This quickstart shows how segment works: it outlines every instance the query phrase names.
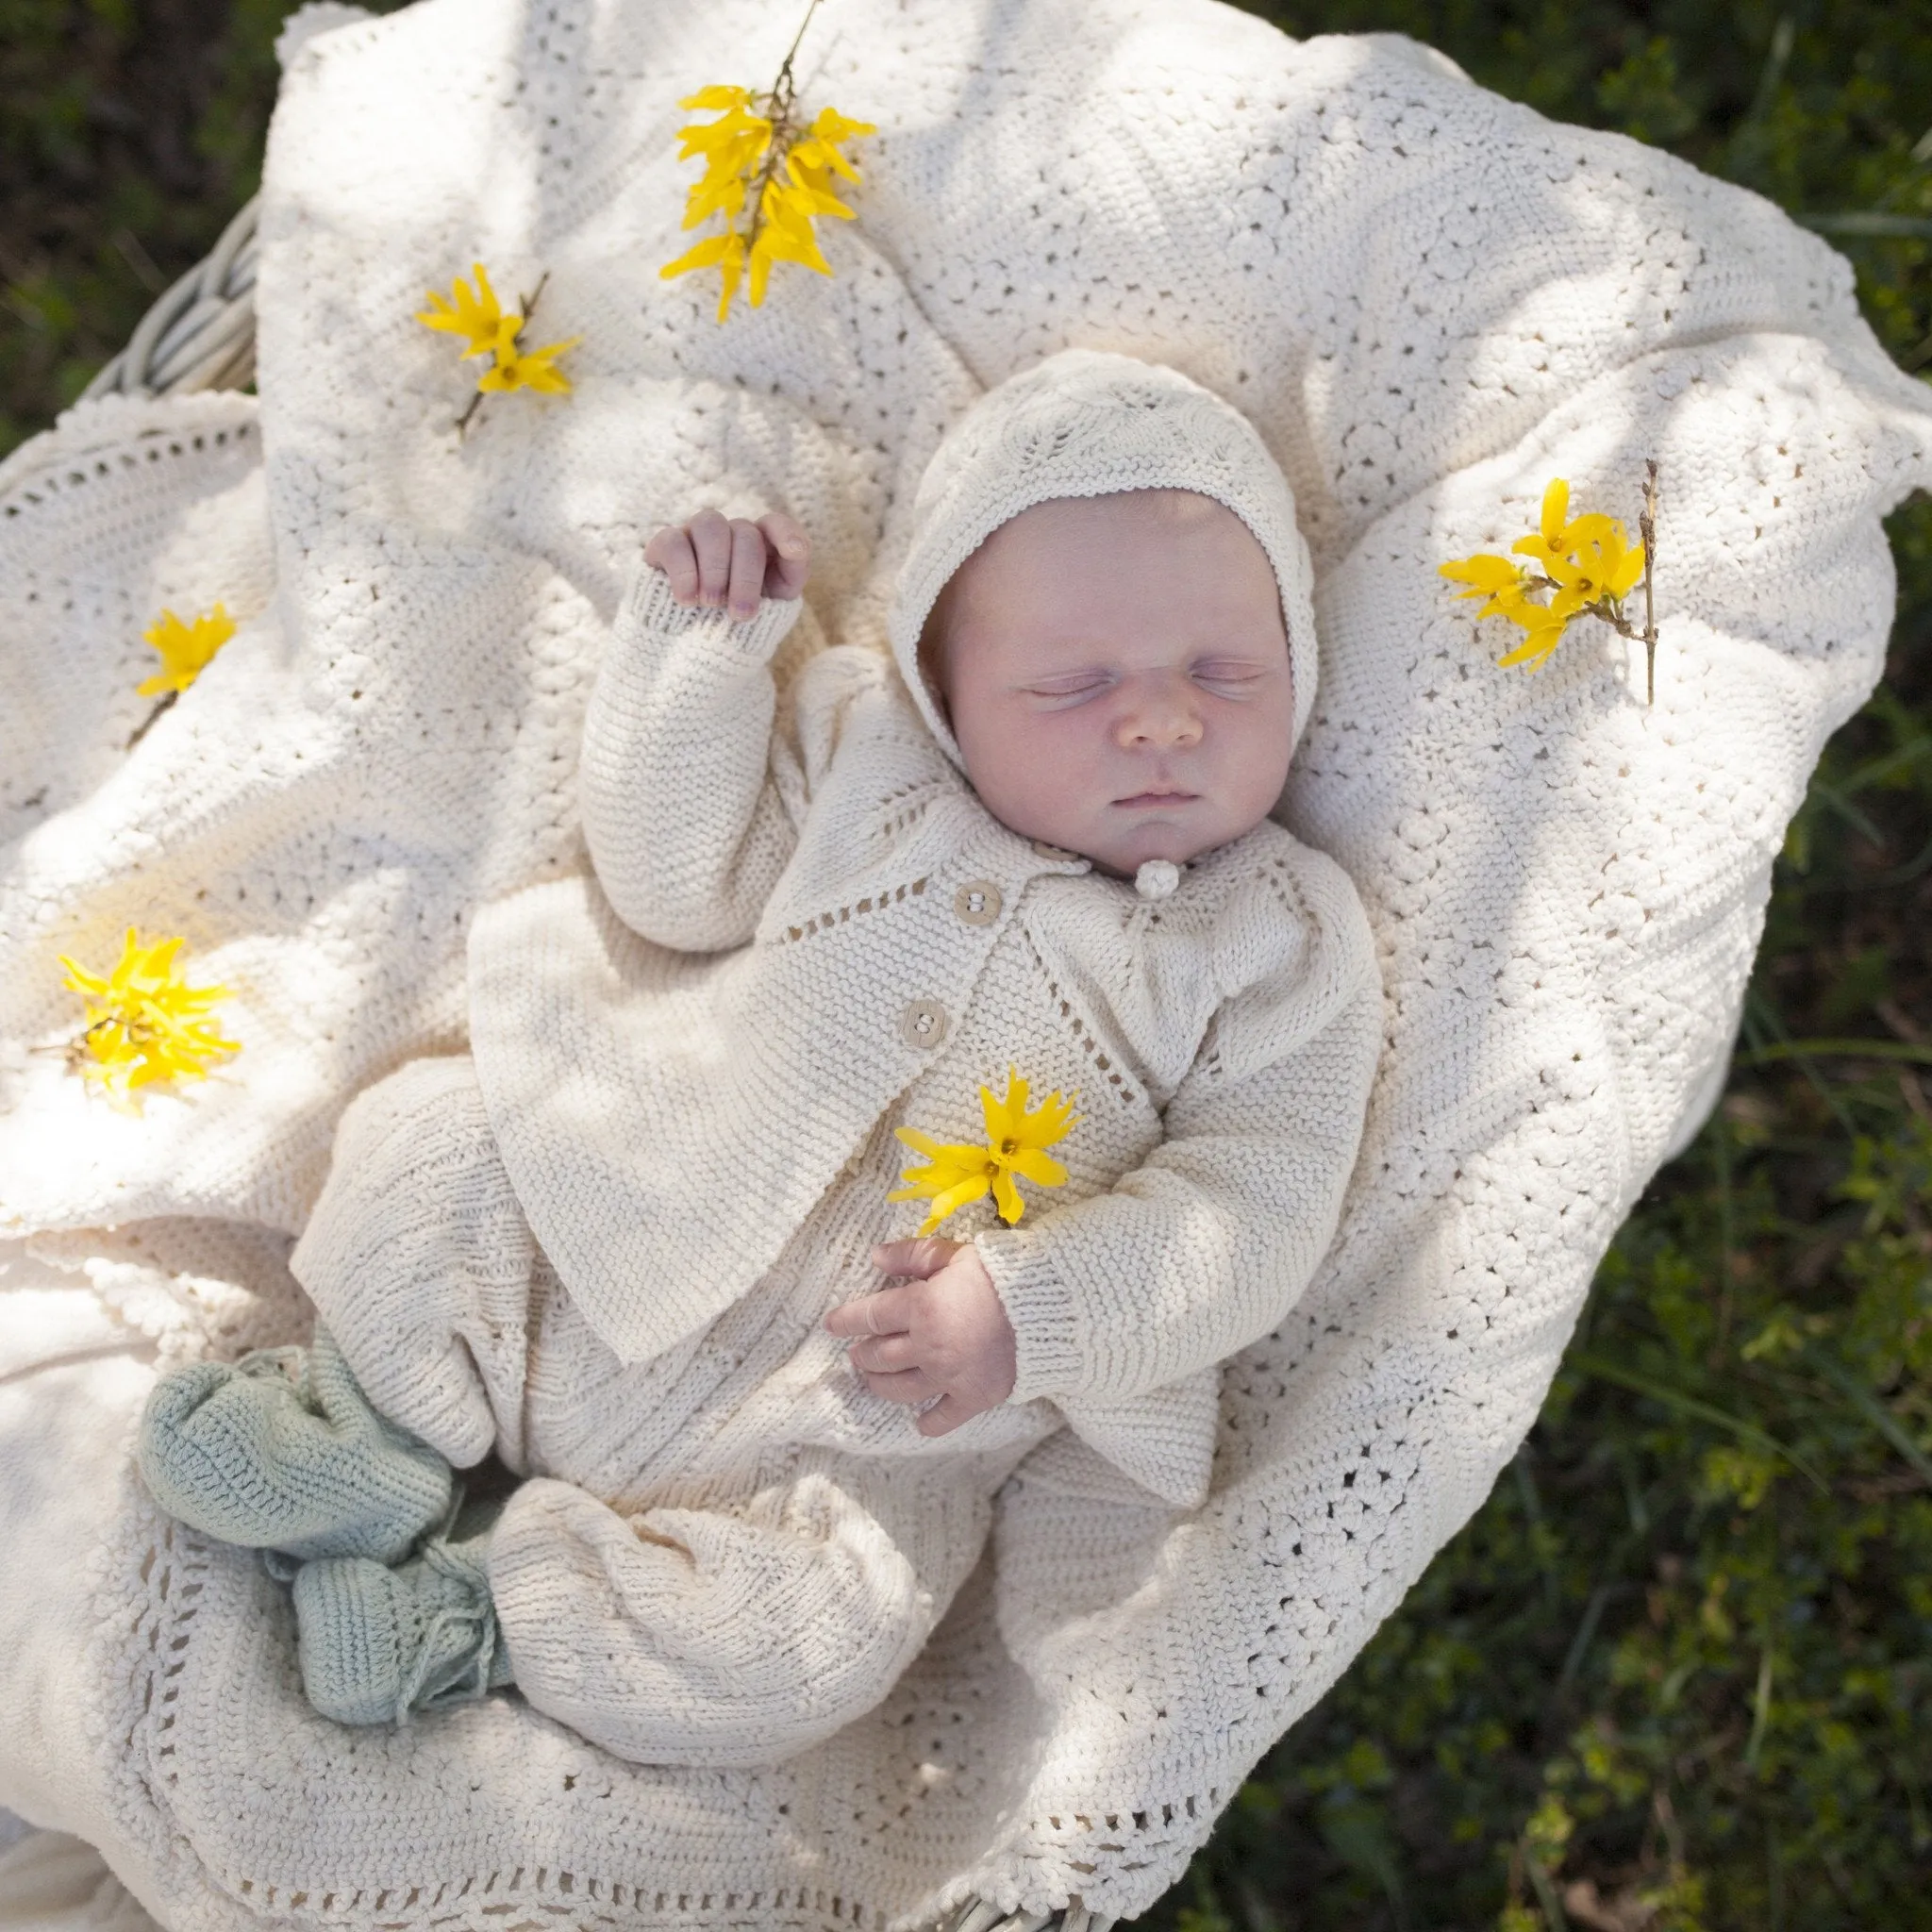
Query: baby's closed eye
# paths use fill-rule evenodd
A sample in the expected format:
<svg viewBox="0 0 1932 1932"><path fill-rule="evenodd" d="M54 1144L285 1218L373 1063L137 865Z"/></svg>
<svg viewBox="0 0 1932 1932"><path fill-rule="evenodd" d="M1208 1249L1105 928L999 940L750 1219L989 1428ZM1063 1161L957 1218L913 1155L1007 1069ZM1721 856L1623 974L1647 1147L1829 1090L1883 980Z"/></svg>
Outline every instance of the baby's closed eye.
<svg viewBox="0 0 1932 1932"><path fill-rule="evenodd" d="M1045 707L1056 708L1078 702L1112 689L1117 681L1112 673L1100 669L1090 669L1034 680L1022 687L1022 695L1040 702Z"/></svg>
<svg viewBox="0 0 1932 1932"><path fill-rule="evenodd" d="M1220 693L1233 695L1246 694L1263 685L1274 675L1274 667L1255 660L1234 658L1215 658L1195 661L1190 668L1190 675L1197 684Z"/></svg>

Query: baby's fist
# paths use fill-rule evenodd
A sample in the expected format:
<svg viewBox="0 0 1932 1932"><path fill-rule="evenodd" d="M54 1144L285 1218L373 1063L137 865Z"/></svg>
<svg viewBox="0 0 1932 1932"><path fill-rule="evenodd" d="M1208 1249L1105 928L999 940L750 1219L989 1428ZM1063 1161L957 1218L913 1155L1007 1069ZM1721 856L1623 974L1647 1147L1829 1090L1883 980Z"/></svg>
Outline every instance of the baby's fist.
<svg viewBox="0 0 1932 1932"><path fill-rule="evenodd" d="M782 512L772 512L755 522L725 518L716 510L706 509L684 525L660 528L643 550L646 563L664 572L678 604L728 607L732 620L742 622L756 615L761 596L789 600L799 596L808 575L810 542L796 520Z"/></svg>
<svg viewBox="0 0 1932 1932"><path fill-rule="evenodd" d="M926 1437L942 1435L1005 1401L1016 1383L1016 1337L977 1248L931 1238L882 1245L874 1250L874 1265L904 1283L842 1304L826 1317L825 1326L833 1335L856 1339L849 1357L870 1391L896 1403L924 1407L915 1425Z"/></svg>

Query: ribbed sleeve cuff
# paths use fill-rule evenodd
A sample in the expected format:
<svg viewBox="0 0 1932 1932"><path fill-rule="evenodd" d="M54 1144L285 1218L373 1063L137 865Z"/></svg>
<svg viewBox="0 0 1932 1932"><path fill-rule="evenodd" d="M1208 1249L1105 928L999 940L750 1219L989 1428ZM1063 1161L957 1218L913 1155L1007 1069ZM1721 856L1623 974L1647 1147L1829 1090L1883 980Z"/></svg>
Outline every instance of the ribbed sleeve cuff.
<svg viewBox="0 0 1932 1932"><path fill-rule="evenodd" d="M670 640L705 632L720 650L745 660L761 663L769 659L798 619L804 600L762 598L756 616L743 622L733 621L725 609L694 605L683 606L675 599L667 575L653 566L644 565L631 592L626 613L629 624L644 633Z"/></svg>
<svg viewBox="0 0 1932 1932"><path fill-rule="evenodd" d="M1005 1308L1016 1337L1016 1381L1008 1400L1016 1404L1074 1392L1082 1384L1086 1367L1074 1296L1053 1265L1045 1245L1027 1233L1000 1229L979 1233L974 1240Z"/></svg>

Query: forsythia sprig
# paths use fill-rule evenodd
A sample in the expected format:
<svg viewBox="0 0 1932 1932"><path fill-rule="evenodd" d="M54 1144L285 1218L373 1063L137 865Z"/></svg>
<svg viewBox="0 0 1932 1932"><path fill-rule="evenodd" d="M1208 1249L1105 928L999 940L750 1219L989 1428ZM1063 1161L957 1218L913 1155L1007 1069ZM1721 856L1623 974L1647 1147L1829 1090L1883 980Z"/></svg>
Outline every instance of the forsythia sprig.
<svg viewBox="0 0 1932 1932"><path fill-rule="evenodd" d="M1441 576L1471 586L1458 596L1483 599L1477 617L1501 616L1526 633L1523 642L1497 661L1538 670L1558 644L1569 625L1579 617L1596 616L1624 637L1645 642L1648 702L1654 702L1656 633L1653 585L1657 465L1647 463L1640 543L1632 547L1621 521L1594 512L1569 518L1569 483L1559 478L1549 483L1542 500L1539 529L1514 542L1511 554L1534 558L1534 569L1493 554L1479 554L1439 566ZM1622 603L1641 579L1646 618L1641 629L1625 619ZM1543 591L1551 592L1547 602L1537 601Z"/></svg>
<svg viewBox="0 0 1932 1932"><path fill-rule="evenodd" d="M902 1173L903 1187L888 1194L889 1201L925 1200L932 1206L918 1233L930 1235L956 1211L991 1192L1001 1218L1009 1224L1019 1222L1026 1206L1015 1184L1016 1174L1043 1187L1060 1187L1068 1178L1065 1168L1042 1150L1059 1141L1082 1117L1073 1114L1073 1103L1057 1091L1029 1112L1029 1084L1009 1068L1008 1093L997 1101L989 1087L980 1089L987 1144L942 1143L915 1129L896 1128L897 1137L925 1159Z"/></svg>
<svg viewBox="0 0 1932 1932"><path fill-rule="evenodd" d="M231 639L238 627L220 601L211 609L186 623L170 608L164 608L156 623L142 634L144 641L156 651L161 661L161 670L137 686L137 695L149 696L168 691L177 695L190 688L224 644Z"/></svg>
<svg viewBox="0 0 1932 1932"><path fill-rule="evenodd" d="M204 1078L212 1059L241 1051L239 1042L224 1038L207 1013L230 991L224 986L191 988L183 980L177 956L185 941L169 936L142 944L134 927L125 932L122 956L107 974L93 974L65 955L66 985L85 997L88 1024L73 1050L85 1074L101 1084L119 1105L128 1106L134 1090L170 1078Z"/></svg>
<svg viewBox="0 0 1932 1932"><path fill-rule="evenodd" d="M719 119L682 127L680 160L703 156L706 174L690 191L683 225L688 230L722 214L727 226L660 269L663 279L715 267L722 277L717 320L724 324L740 283L748 276L748 297L753 308L762 305L772 267L790 260L829 276L833 272L819 247L812 223L822 214L850 220L855 212L835 192L835 177L857 183L860 175L841 151L843 144L876 131L874 125L852 120L827 106L806 126L794 119L793 60L819 0L813 0L771 90L759 96L740 86L711 85L679 102L687 109L716 113Z"/></svg>
<svg viewBox="0 0 1932 1932"><path fill-rule="evenodd" d="M186 623L170 608L164 608L157 621L142 636L160 658L160 670L136 687L139 696L159 696L159 701L128 740L126 748L132 750L180 695L190 689L221 648L235 635L237 625L221 602Z"/></svg>
<svg viewBox="0 0 1932 1932"><path fill-rule="evenodd" d="M431 290L426 296L429 307L414 317L426 327L458 336L465 341L460 359L488 355L493 359L477 376L477 392L457 426L464 430L485 394L512 392L525 388L543 393L569 394L572 382L556 364L558 358L582 341L581 335L529 350L521 346L521 334L547 282L547 272L530 296L522 300L522 312L504 312L481 261L472 264L476 285L474 291L461 276L455 279L449 299Z"/></svg>

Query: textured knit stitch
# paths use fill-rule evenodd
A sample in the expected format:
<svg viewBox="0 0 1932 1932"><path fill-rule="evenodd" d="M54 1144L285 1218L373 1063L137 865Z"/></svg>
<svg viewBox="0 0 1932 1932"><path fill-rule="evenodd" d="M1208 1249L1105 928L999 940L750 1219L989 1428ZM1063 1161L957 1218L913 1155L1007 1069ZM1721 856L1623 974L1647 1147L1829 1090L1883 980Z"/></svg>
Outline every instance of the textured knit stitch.
<svg viewBox="0 0 1932 1932"><path fill-rule="evenodd" d="M1516 1451L1616 1223L1721 1080L1778 845L1822 741L1878 675L1893 600L1880 516L1932 475L1932 412L1858 320L1848 264L1762 200L1614 135L1552 125L1384 39L1303 42L1199 0L825 0L807 47L806 97L877 122L857 220L826 235L835 280L799 274L725 328L656 266L680 250L679 94L776 71L796 8L663 0L435 0L314 40L286 80L266 167L258 406L238 395L86 408L0 472L0 1362L1 1805L94 1840L175 1932L259 1924L484 1928L515 1917L654 1927L873 1925L962 1894L1137 1911L1178 1875L1250 1763L1330 1684ZM1366 900L1389 991L1388 1037L1357 1183L1331 1254L1288 1325L1226 1373L1214 1494L1178 1520L1039 1450L998 1550L874 1715L774 1774L642 1773L498 1700L353 1740L304 1709L277 1585L152 1512L126 1460L151 1355L297 1340L303 1320L279 1254L314 1205L341 1108L406 1059L463 1046L469 908L579 862L575 757L585 700L641 538L696 503L804 513L816 544L812 607L831 635L882 639L914 486L941 432L985 387L1073 343L1179 367L1253 420L1290 480L1315 565L1323 686L1291 783L1286 822L1344 863ZM1626 517L1645 456L1664 475L1658 702L1618 640L1584 625L1535 677L1496 672L1501 642L1445 594L1434 567L1527 528L1551 476ZM107 957L134 920L188 935L245 1048L230 1071L130 1122L88 1103L48 1054L75 1023L57 956ZM495 398L458 445L466 378L408 314L478 255L583 343L572 399ZM224 598L242 630L129 758L152 614Z"/></svg>

